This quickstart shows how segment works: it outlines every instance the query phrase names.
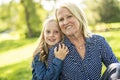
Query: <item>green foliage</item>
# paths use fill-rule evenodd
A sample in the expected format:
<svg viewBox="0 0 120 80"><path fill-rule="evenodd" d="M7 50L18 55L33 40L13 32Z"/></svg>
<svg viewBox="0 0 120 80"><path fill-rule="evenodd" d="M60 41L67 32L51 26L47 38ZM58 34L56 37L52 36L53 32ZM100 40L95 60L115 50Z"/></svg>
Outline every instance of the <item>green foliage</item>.
<svg viewBox="0 0 120 80"><path fill-rule="evenodd" d="M119 16L120 10L120 4L119 0L100 0L99 2L100 4L98 8L100 10L98 11L101 17L101 21L104 22L108 23L113 22L119 22L120 20L120 14Z"/></svg>
<svg viewBox="0 0 120 80"><path fill-rule="evenodd" d="M33 0L21 0L21 4L22 4L24 8L25 20L27 29L25 35L26 33L26 37L34 37L38 36L36 37L40 36L37 34L40 34L40 30L42 29L40 29L42 22L42 20L43 16L42 18L38 16L41 15L39 16L43 15L47 15L45 13L45 11L40 5L42 4L39 4L40 7L36 7L37 5L34 1L33 3ZM40 9L40 13L38 15L37 13L38 9ZM44 14L42 14L43 12Z"/></svg>
<svg viewBox="0 0 120 80"><path fill-rule="evenodd" d="M7 5L0 5L0 32L4 31L6 29L11 28L7 26L11 24L10 23L9 19L10 19L10 14L11 16L10 12L10 8L9 7L11 6ZM9 22L8 24L5 22L8 22L9 20ZM4 27L3 28L3 26L4 26Z"/></svg>
<svg viewBox="0 0 120 80"><path fill-rule="evenodd" d="M86 7L82 9L84 9L86 13L86 17L88 20L89 25L95 25L100 19L100 17L97 11L98 11L98 2L94 0L84 0L84 2L86 6Z"/></svg>
<svg viewBox="0 0 120 80"><path fill-rule="evenodd" d="M84 2L86 6L85 9L84 7L88 20L89 24L92 25L96 25L96 23L101 22L105 23L116 22L120 22L120 14L119 16L120 10L120 1L118 0L84 0Z"/></svg>
<svg viewBox="0 0 120 80"><path fill-rule="evenodd" d="M0 80L31 80L32 75L31 72L31 59L28 59L28 60L20 62L20 63L15 64L4 67L0 67Z"/></svg>
<svg viewBox="0 0 120 80"><path fill-rule="evenodd" d="M8 4L6 4L0 5L0 32L3 32L7 30L22 31L22 35L23 34L27 35L24 37L29 37L29 34L33 33L34 34L33 38L34 37L38 36L37 37L40 35L41 27L42 23L46 17L47 13L47 12L43 7L42 8L40 3L31 2L34 0L21 0L21 2L24 1L25 3L24 2L25 8L21 3L17 3L13 0ZM27 8L27 12L26 14L26 10ZM29 30L30 28L31 30L31 31ZM28 17L29 15L29 19Z"/></svg>
<svg viewBox="0 0 120 80"><path fill-rule="evenodd" d="M103 31L112 31L110 30L115 31L113 30L117 31L118 30L119 32L120 28L120 25L119 27L120 23L119 22L117 23L98 23L94 26L90 26L90 29L93 31L98 31L96 32Z"/></svg>

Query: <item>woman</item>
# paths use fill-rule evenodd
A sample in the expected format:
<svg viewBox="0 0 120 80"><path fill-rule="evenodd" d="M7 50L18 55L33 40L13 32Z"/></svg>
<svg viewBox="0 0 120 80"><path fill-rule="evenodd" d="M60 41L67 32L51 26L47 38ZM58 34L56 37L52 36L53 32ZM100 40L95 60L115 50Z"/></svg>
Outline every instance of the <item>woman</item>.
<svg viewBox="0 0 120 80"><path fill-rule="evenodd" d="M32 80L57 80L60 72L61 70L62 61L63 61L66 56L68 52L68 49L64 44L60 43L62 44L57 44L61 41L62 37L62 34L60 28L59 28L57 23L55 19L53 18L48 18L44 23L44 24L40 37L39 43L34 53L32 65ZM54 55L55 55L54 59L50 62L52 62L51 65L48 65L47 61L48 63L47 59L49 55L49 53L48 53L50 48L55 45L58 45L58 49L57 46L54 50Z"/></svg>
<svg viewBox="0 0 120 80"><path fill-rule="evenodd" d="M56 7L55 15L61 30L64 34L65 35L64 40L64 44L68 47L69 51L69 52L65 59L64 60L62 68L62 71L60 75L60 80L97 80L101 78L102 62L104 63L106 67L113 63L118 63L118 61L114 54L113 54L112 50L109 45L104 38L104 37L90 33L87 28L88 27L86 19L84 14L83 11L74 4L69 2L65 2L67 3L63 3ZM51 60L54 58L53 54L51 54L53 51L51 48L50 55L48 58L49 61L48 64L51 64ZM110 77L108 78L104 78L104 80L108 80ZM120 67L118 64L114 69L116 69L116 67Z"/></svg>

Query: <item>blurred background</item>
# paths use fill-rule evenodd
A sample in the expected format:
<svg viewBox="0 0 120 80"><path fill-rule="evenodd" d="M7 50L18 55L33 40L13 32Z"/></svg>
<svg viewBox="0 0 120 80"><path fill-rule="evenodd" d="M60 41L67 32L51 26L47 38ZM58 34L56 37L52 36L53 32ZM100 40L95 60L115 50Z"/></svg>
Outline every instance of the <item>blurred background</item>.
<svg viewBox="0 0 120 80"><path fill-rule="evenodd" d="M54 11L55 5L58 1L63 1L61 0L0 0L0 80L31 80L32 75L31 72L31 64L33 51L34 51L37 45L38 39L40 35L43 21L49 16L52 16ZM87 17L90 30L95 33L104 36L113 50L113 51L119 60L120 62L120 0L70 0L72 1L79 5L84 10ZM105 66L103 66L102 74L104 72L105 68Z"/></svg>

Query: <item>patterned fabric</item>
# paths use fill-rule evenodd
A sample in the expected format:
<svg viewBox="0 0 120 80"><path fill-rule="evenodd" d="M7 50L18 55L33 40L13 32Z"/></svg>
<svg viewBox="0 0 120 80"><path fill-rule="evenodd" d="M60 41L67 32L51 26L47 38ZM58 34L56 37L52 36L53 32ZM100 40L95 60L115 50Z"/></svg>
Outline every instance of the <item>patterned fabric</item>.
<svg viewBox="0 0 120 80"><path fill-rule="evenodd" d="M53 59L51 64L52 65L47 68L45 64L46 63L41 62L39 59L39 54L37 54L34 58L33 62L32 63L32 80L58 80L58 75L59 77L60 72L62 69L61 70L62 63L63 61L59 60L61 59L55 58Z"/></svg>
<svg viewBox="0 0 120 80"><path fill-rule="evenodd" d="M111 63L117 63L118 61L112 51L112 50L106 41L103 37L96 35L91 36L93 37L87 38L86 39L86 51L84 59L81 58L76 49L74 45L70 42L68 38L65 37L64 44L68 47L69 51L69 52L64 61L63 60L62 71L60 75L60 80L99 80L101 76L102 65L102 61L104 63L107 68ZM50 52L48 58L48 66L51 65L52 65L52 60L54 59L54 55L53 53L54 47L50 49Z"/></svg>

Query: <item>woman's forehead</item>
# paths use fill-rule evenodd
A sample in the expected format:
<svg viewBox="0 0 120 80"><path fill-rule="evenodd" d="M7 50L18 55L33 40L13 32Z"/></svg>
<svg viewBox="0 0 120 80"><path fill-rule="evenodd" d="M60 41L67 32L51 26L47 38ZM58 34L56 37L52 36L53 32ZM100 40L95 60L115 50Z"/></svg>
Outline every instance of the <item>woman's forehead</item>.
<svg viewBox="0 0 120 80"><path fill-rule="evenodd" d="M64 7L62 7L56 10L58 11L56 12L57 16L60 15L58 16L62 15L63 16L64 15L71 14L71 13L68 8Z"/></svg>

